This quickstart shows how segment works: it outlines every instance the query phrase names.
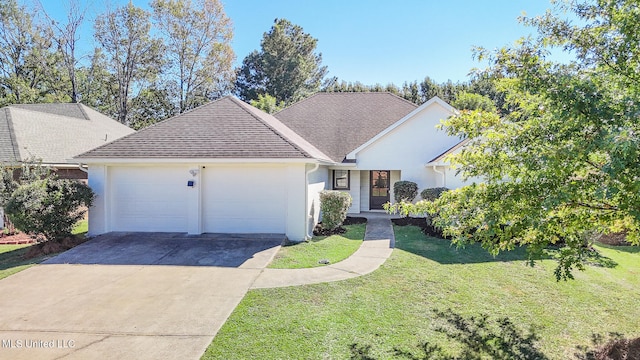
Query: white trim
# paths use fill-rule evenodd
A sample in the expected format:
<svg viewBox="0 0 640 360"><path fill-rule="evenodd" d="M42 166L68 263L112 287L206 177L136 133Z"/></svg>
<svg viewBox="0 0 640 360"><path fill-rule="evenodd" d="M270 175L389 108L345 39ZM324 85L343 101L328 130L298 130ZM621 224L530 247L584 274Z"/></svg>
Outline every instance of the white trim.
<svg viewBox="0 0 640 360"><path fill-rule="evenodd" d="M346 155L346 159L356 159L356 154L368 147L384 136L398 127L428 107L434 104L437 104L443 107L444 109L452 114L459 112L457 110L438 97L435 96L405 116L401 119L385 129L369 140L348 154Z"/></svg>
<svg viewBox="0 0 640 360"><path fill-rule="evenodd" d="M277 163L308 163L312 164L316 163L330 165L334 165L335 163L314 159L294 159L260 158L80 158L83 164L104 164L109 165L132 164L182 164L205 163L220 163L224 164L231 163L266 163L270 164Z"/></svg>

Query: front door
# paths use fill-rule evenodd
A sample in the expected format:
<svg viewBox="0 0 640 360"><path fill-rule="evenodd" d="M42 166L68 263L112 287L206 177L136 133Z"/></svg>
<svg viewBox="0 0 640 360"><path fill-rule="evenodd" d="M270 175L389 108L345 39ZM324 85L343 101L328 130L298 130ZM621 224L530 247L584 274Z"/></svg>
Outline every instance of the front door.
<svg viewBox="0 0 640 360"><path fill-rule="evenodd" d="M390 171L384 170L375 170L370 172L370 209L373 210L383 209L383 204L384 204L390 201Z"/></svg>

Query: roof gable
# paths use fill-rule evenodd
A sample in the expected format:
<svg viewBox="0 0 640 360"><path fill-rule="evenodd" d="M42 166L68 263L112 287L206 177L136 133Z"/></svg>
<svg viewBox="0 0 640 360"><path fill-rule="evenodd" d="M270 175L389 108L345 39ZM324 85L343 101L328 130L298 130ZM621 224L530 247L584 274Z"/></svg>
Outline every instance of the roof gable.
<svg viewBox="0 0 640 360"><path fill-rule="evenodd" d="M240 158L283 159L312 159L328 160L327 156L285 126L277 119L231 96L227 96L161 122L118 140L77 156L77 158L146 158L150 159L173 158L201 158L212 159L217 158L236 159Z"/></svg>
<svg viewBox="0 0 640 360"><path fill-rule="evenodd" d="M275 114L276 118L330 157L334 162L342 162L347 154L366 142L391 125L412 111L418 106L391 93L382 93L366 92L364 93L317 93Z"/></svg>
<svg viewBox="0 0 640 360"><path fill-rule="evenodd" d="M411 112L381 131L364 143L346 155L346 159L355 159L357 153L370 146L383 137L411 119L421 112L433 106L440 106L453 115L458 111L443 100L436 96L426 102L415 109Z"/></svg>
<svg viewBox="0 0 640 360"><path fill-rule="evenodd" d="M44 164L63 164L76 155L87 150L103 144L107 141L132 133L134 130L98 112L78 103L53 103L49 104L21 104L11 105L0 109L0 161L14 163L34 159L42 160Z"/></svg>

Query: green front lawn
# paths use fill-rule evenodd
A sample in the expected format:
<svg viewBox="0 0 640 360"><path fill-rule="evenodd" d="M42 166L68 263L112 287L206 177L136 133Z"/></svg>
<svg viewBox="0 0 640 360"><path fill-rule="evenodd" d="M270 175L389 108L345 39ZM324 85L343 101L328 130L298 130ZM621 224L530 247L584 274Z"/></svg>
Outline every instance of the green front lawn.
<svg viewBox="0 0 640 360"><path fill-rule="evenodd" d="M315 237L308 242L304 242L282 247L269 266L269 268L286 268L290 269L299 268L305 268L326 266L318 261L325 259L333 264L345 259L355 252L360 246L364 238L365 228L365 224L343 226L347 229L346 233L340 235L322 236Z"/></svg>
<svg viewBox="0 0 640 360"><path fill-rule="evenodd" d="M47 256L39 257L26 260L22 258L31 245L0 245L0 280L41 262L51 256Z"/></svg>
<svg viewBox="0 0 640 360"><path fill-rule="evenodd" d="M28 259L23 258L31 244L27 245L0 245L0 279L2 279L39 263L55 255L56 254L51 254L34 258ZM88 220L83 220L78 222L72 233L77 236L84 236L88 230Z"/></svg>
<svg viewBox="0 0 640 360"><path fill-rule="evenodd" d="M550 359L572 359L577 346L590 346L593 334L606 335L613 331L629 337L640 337L638 322L640 315L640 255L638 248L597 246L602 253L618 263L616 268L590 267L584 272L576 272L576 281L556 282L553 272L556 264L553 260L540 261L534 268L526 266L524 252L520 250L493 258L476 245L456 250L448 241L425 237L416 227L396 227L396 250L380 269L368 275L344 281L296 287L250 290L217 335L202 359L394 359L394 351L409 352L420 358L419 344L438 345L450 354L462 350L461 344L446 336L459 334L447 324L447 319L487 316L495 334L505 340L511 339L494 324L498 319L507 318L523 335L514 342L525 344L529 330L539 337L536 347ZM436 331L444 325L444 332ZM469 338L470 332L460 338Z"/></svg>

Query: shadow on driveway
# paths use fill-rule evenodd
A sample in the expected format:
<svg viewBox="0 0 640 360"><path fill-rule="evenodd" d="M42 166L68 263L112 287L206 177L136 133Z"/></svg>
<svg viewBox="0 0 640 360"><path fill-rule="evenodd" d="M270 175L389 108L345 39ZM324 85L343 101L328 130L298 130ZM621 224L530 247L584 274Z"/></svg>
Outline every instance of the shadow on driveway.
<svg viewBox="0 0 640 360"><path fill-rule="evenodd" d="M247 267L256 268L265 267L271 259L274 253L274 248L282 244L285 238L284 234L218 234L188 235L181 233L108 233L94 238L72 249L46 261L42 264L91 264L114 265L166 265L189 266Z"/></svg>

